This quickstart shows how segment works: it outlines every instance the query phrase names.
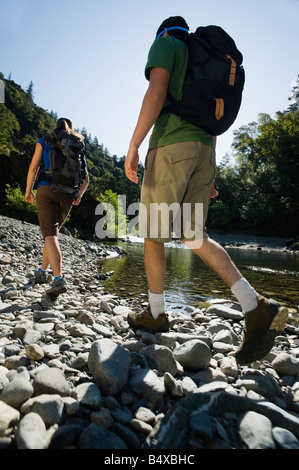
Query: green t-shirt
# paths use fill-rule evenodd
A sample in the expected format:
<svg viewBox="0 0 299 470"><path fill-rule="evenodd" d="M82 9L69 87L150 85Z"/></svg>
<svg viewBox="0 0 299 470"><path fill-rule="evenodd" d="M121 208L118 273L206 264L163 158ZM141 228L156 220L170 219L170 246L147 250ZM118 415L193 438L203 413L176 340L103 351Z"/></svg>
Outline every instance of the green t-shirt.
<svg viewBox="0 0 299 470"><path fill-rule="evenodd" d="M147 63L145 69L145 76L149 81L151 68L156 67L160 67L165 69L170 73L169 92L175 100L181 99L183 85L188 62L188 50L185 43L171 36L163 36L155 40L149 52ZM191 141L199 141L214 147L213 138L209 133L202 129L181 119L179 116L169 113L159 117L154 126L149 142L149 149L160 147L178 142ZM166 99L165 106L170 102Z"/></svg>

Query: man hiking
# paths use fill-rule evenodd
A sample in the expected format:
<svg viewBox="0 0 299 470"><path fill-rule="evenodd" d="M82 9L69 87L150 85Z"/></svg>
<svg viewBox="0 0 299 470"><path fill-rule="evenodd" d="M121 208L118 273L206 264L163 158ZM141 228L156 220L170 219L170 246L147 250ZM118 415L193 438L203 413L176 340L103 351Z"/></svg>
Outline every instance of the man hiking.
<svg viewBox="0 0 299 470"><path fill-rule="evenodd" d="M208 237L205 231L205 225L211 193L215 176L215 152L216 138L203 129L182 119L177 115L169 113L160 114L164 106L168 104L168 92L177 101L181 95L188 63L188 48L184 41L189 29L185 20L181 16L167 18L159 28L148 56L145 72L149 85L144 97L139 116L129 147L125 163L126 176L134 183L138 183L137 170L139 159L138 150L149 131L154 126L149 142L149 148L146 158L141 197L141 209L139 215L140 236L144 236L144 259L149 291L149 306L142 313L132 313L128 315L128 321L131 326L153 332L169 330L169 315L165 312L164 289L164 281L166 266L164 243L171 241L171 226L168 234L162 233L163 220L158 223L154 235L151 235L151 209L156 204L166 203L169 208L172 204L187 204L191 206L190 223L193 232L183 229L181 241L205 262L229 287L240 303L245 316L244 339L235 356L239 364L246 364L262 358L272 349L277 332L284 328L288 315L288 310L282 307L275 301L259 295L238 270L223 247ZM196 216L196 204L202 204L202 218ZM179 29L165 30L176 27Z"/></svg>

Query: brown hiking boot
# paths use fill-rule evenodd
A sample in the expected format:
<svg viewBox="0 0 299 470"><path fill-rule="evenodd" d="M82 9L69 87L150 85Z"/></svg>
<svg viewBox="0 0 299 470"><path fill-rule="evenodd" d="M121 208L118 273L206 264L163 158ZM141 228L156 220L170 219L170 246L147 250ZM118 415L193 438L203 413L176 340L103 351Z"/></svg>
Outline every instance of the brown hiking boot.
<svg viewBox="0 0 299 470"><path fill-rule="evenodd" d="M238 363L241 365L249 364L264 357L269 352L273 346L275 337L279 331L283 330L288 317L288 309L282 306L277 302L272 299L267 299L259 295L257 308L245 314L245 320L244 335L242 343L234 355Z"/></svg>
<svg viewBox="0 0 299 470"><path fill-rule="evenodd" d="M157 319L152 318L149 305L145 310L140 313L132 313L128 314L127 320L131 327L138 329L142 329L152 333L161 332L167 332L169 329L169 324L168 315L164 313L160 314Z"/></svg>

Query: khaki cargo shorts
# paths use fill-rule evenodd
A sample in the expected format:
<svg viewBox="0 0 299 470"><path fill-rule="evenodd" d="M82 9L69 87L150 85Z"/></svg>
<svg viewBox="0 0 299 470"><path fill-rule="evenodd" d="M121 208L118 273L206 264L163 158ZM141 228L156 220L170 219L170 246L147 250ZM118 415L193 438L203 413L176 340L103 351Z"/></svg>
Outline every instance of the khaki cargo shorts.
<svg viewBox="0 0 299 470"><path fill-rule="evenodd" d="M72 207L75 197L71 194L67 194L52 190L50 185L42 185L37 189L36 196L36 201L39 223L42 234L44 239L49 236L58 236L59 230L67 217Z"/></svg>
<svg viewBox="0 0 299 470"><path fill-rule="evenodd" d="M205 226L210 200L211 187L215 178L216 169L214 149L208 145L195 141L188 141L169 145L155 149L149 150L145 162L145 170L142 187L139 215L139 236L163 243L167 243L173 238L188 240L201 240L206 237Z"/></svg>

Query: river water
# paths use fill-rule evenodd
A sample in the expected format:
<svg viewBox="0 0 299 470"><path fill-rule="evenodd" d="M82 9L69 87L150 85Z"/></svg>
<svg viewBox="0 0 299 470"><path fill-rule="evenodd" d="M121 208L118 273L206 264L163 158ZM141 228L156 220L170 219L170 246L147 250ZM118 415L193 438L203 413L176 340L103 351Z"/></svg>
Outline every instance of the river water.
<svg viewBox="0 0 299 470"><path fill-rule="evenodd" d="M167 263L167 271L165 279L165 295L167 308L174 313L179 312L188 313L188 306L201 307L209 300L217 298L235 299L230 290L195 254L180 244L171 243L165 246ZM295 321L299 320L299 253L287 252L279 250L271 251L264 249L226 248L232 259L243 275L260 294L269 295L290 308ZM127 255L98 262L101 272L114 271L109 280L103 281L103 285L108 292L117 294L117 296L142 302L147 299L147 283L144 269L143 254L143 242L120 242L116 244L125 249Z"/></svg>

